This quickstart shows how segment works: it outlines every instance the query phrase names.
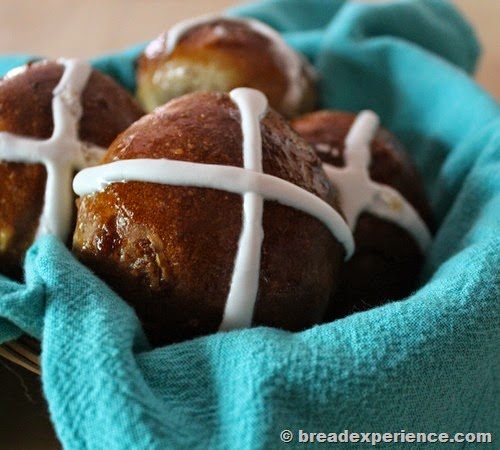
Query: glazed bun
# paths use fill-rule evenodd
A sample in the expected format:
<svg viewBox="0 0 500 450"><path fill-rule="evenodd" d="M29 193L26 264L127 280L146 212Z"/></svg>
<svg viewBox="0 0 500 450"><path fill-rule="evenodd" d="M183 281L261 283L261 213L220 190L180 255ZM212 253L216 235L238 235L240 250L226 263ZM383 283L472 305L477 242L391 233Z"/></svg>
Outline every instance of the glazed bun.
<svg viewBox="0 0 500 450"><path fill-rule="evenodd" d="M356 249L352 258L342 267L338 289L332 301L327 317L331 320L387 302L405 297L415 289L423 258L423 253L430 240L429 229L432 225L432 215L420 178L400 142L390 132L378 126L378 118L374 113L366 111L358 115L337 111L318 111L294 120L291 125L309 142L314 146L332 183L340 193L341 207L354 234Z"/></svg>
<svg viewBox="0 0 500 450"><path fill-rule="evenodd" d="M73 251L78 258L112 286L136 311L152 343L158 345L228 329L257 325L266 325L292 330L301 330L321 321L336 283L339 265L352 249L352 235L338 212L336 196L312 148L292 130L283 118L267 106L266 96L252 89L240 88L230 93L192 93L172 101L135 123L110 146L100 166L84 170L75 177L74 188L80 197Z"/></svg>
<svg viewBox="0 0 500 450"><path fill-rule="evenodd" d="M34 62L9 72L0 82L0 273L19 278L25 253L37 234L52 233L64 239L69 237L71 217L74 210L71 183L73 171L92 163L96 163L103 151L97 147L107 147L119 133L143 114L133 97L110 78L90 68L86 62L72 60Z"/></svg>
<svg viewBox="0 0 500 450"><path fill-rule="evenodd" d="M278 33L258 20L215 17L202 17L179 23L150 43L138 60L137 75L137 97L145 109L149 111L180 95L196 91L214 91L227 92L238 87L250 87L262 91L268 98L271 106L286 117L292 117L313 110L316 103L315 75L312 68L303 57L286 45Z"/></svg>

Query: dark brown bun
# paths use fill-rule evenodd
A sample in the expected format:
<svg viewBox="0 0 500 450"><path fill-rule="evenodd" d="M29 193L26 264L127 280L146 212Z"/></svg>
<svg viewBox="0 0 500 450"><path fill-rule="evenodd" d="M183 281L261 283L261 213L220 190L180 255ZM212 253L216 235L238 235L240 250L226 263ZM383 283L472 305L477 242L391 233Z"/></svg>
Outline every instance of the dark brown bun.
<svg viewBox="0 0 500 450"><path fill-rule="evenodd" d="M149 111L180 95L196 91L211 91L228 92L237 87L250 87L262 91L267 97L271 106L286 117L293 117L313 110L317 99L314 73L311 67L303 58L281 41L281 45L276 45L276 40L261 32L261 28L269 28L256 20L220 18L194 20L193 26L185 27L171 52L167 47L168 33L164 33L151 43L138 60L137 75L137 97L145 109ZM296 64L296 73L291 80L288 71L290 64ZM291 103L287 98L291 89L299 90ZM170 33L174 34L175 30L171 28Z"/></svg>
<svg viewBox="0 0 500 450"><path fill-rule="evenodd" d="M220 190L130 181L110 184L102 191L81 197L73 246L75 255L106 281L136 310L152 343L158 345L216 332L221 322L231 281L242 224L242 196ZM301 330L321 321L335 285L339 266L345 251L321 221L303 212L273 201L264 200L263 240L258 291L252 325L266 325L292 330ZM125 159L154 158L243 167L240 112L228 95L221 93L192 93L174 100L139 120L115 140L106 153L103 163ZM291 129L284 119L271 109L261 121L263 172L291 182L314 194L337 209L336 196L321 167L321 163L311 147Z"/></svg>
<svg viewBox="0 0 500 450"><path fill-rule="evenodd" d="M422 252L412 236L400 226L367 212L361 212L354 231L356 249L352 258L343 265L338 288L326 317L331 320L393 300L401 299L411 293L416 286L423 258ZM371 143L371 162L369 168L370 177L373 181L390 186L399 192L412 205L430 229L432 225L432 214L419 176L402 145L391 133L380 127ZM294 120L291 124L296 131L315 147L323 162L338 167L344 166L345 139L356 117L355 114L337 111L318 111ZM330 180L335 186L335 179Z"/></svg>
<svg viewBox="0 0 500 450"><path fill-rule="evenodd" d="M0 162L0 272L18 278L26 250L34 240L44 202L44 192L46 180L46 168L41 164L32 164L13 162ZM53 61L43 61L29 64L13 71L0 80L0 131L6 131L16 135L48 140L53 131L52 105L53 91L60 79L64 69L62 65ZM106 148L118 134L144 113L129 93L106 75L93 70L83 92L83 114L79 124L79 137L83 141Z"/></svg>

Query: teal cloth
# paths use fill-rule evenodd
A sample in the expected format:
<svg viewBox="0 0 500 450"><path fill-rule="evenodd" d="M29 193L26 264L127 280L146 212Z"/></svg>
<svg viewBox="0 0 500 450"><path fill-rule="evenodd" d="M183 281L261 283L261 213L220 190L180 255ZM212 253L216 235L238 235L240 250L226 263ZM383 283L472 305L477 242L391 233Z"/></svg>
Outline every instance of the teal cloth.
<svg viewBox="0 0 500 450"><path fill-rule="evenodd" d="M231 14L257 17L278 29L289 43L307 55L320 72L322 106L353 110L371 108L379 113L383 123L403 140L423 175L440 226L426 259L421 288L406 299L296 334L264 327L213 335L151 351L132 310L72 257L68 250L52 236L39 239L31 248L26 259L26 279L23 284L0 278L0 342L18 337L23 331L42 340L42 383L58 437L66 449L176 449L195 448L268 449L281 447L280 432L287 428L296 436L288 448L301 448L299 432L423 432L495 432L500 440L499 356L500 290L500 117L498 104L470 79L480 52L471 28L449 3L439 0L402 1L393 3L367 4L317 0L266 0L231 10ZM132 90L134 60L141 46L93 61ZM0 62L2 72L29 57L3 57ZM441 448L451 444L413 444L411 448ZM336 444L349 449L368 448L371 444ZM409 444L377 444L382 448L410 448ZM493 444L476 448L495 448Z"/></svg>

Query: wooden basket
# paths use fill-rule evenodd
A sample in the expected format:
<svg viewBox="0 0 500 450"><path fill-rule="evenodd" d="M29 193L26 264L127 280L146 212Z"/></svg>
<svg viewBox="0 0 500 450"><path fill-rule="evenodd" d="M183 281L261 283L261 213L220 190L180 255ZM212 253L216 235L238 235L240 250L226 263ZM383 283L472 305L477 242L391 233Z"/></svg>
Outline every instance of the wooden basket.
<svg viewBox="0 0 500 450"><path fill-rule="evenodd" d="M0 347L0 356L39 375L41 374L40 363L40 343L36 340L27 336L21 336L19 339L3 343Z"/></svg>

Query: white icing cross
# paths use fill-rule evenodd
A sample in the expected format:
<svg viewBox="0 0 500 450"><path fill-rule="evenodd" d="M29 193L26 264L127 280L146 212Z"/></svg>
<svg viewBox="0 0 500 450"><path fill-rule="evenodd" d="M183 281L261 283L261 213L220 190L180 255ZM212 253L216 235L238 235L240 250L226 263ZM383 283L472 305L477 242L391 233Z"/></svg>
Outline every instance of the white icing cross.
<svg viewBox="0 0 500 450"><path fill-rule="evenodd" d="M330 205L315 195L290 182L262 172L262 147L260 127L260 120L267 110L267 100L263 94L253 89L239 88L231 91L230 96L240 110L243 139L243 155L244 167L218 165L163 159L144 159L122 160L82 170L75 177L73 187L76 193L81 196L104 190L109 183L131 181L139 181L181 186L187 186L211 188L243 195L243 228L240 236L230 289L220 329L224 330L251 326L259 281L261 246L263 238L262 222L263 200L273 200L307 213L321 221L345 248L346 258L351 256L354 250L354 244L351 231L339 213Z"/></svg>
<svg viewBox="0 0 500 450"><path fill-rule="evenodd" d="M358 114L345 140L344 160L345 167L337 167L326 163L322 164L331 182L338 189L343 212L350 227L354 231L359 216L362 211L367 211L379 217L393 222L406 229L414 238L423 253L431 241L431 235L426 225L411 204L396 190L389 186L377 183L370 179L369 168L371 157L370 144L379 126L379 118L374 112L366 110Z"/></svg>
<svg viewBox="0 0 500 450"><path fill-rule="evenodd" d="M228 297L226 303L220 330L225 330L250 327L252 320L259 284L261 249L264 234L262 226L263 210L263 196L254 192L246 192L243 196L243 228L240 238ZM231 99L238 107L240 111L243 140L243 163L246 170L263 173L262 160L262 141L260 129L260 120L267 111L267 99L261 92L245 89L234 89L230 94Z"/></svg>
<svg viewBox="0 0 500 450"><path fill-rule="evenodd" d="M305 61L300 55L289 47L278 32L261 21L247 18L243 19L213 15L204 15L199 17L191 18L178 22L169 29L165 39L165 53L168 55L173 52L179 40L187 33L194 28L201 25L212 23L216 21L225 19L236 23L245 24L255 32L268 38L276 54L281 56L280 64L284 68L288 78L288 87L283 100L285 109L296 110L301 99L305 84L302 78L302 71ZM153 41L145 50L146 55L152 57L162 50L162 42ZM312 67L306 64L305 67L312 72ZM215 31L222 35L222 30L220 29Z"/></svg>
<svg viewBox="0 0 500 450"><path fill-rule="evenodd" d="M69 234L73 208L73 198L71 188L74 170L82 168L97 163L103 149L82 143L78 136L78 125L82 113L81 94L86 85L92 69L89 64L83 61L71 59L67 60L63 59L57 61L64 65L65 70L59 82L53 92L52 107L53 121L53 134L48 140L42 140L20 136L7 132L0 132L0 160L9 162L30 163L39 163L45 166L47 173L44 201L44 205L36 235L53 234L65 240Z"/></svg>

